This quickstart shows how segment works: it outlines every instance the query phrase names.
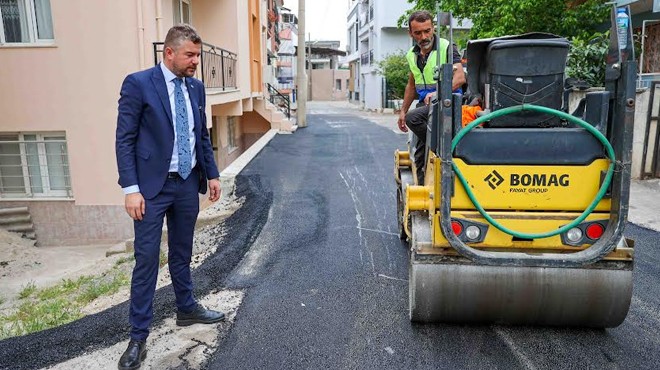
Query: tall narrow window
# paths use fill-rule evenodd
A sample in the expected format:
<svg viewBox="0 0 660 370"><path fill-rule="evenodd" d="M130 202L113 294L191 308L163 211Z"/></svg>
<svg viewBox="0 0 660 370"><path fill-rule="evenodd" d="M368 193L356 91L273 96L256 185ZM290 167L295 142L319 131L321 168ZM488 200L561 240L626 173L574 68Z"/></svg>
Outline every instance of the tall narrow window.
<svg viewBox="0 0 660 370"><path fill-rule="evenodd" d="M21 152L20 145L18 141L18 135L0 135L0 191L4 194L8 194L25 193L25 185L21 160Z"/></svg>
<svg viewBox="0 0 660 370"><path fill-rule="evenodd" d="M227 131L228 143L227 148L228 152L231 152L237 149L236 140L236 117L231 116L227 118Z"/></svg>
<svg viewBox="0 0 660 370"><path fill-rule="evenodd" d="M191 24L191 8L189 0L173 0L173 13L174 23L177 24L182 23Z"/></svg>
<svg viewBox="0 0 660 370"><path fill-rule="evenodd" d="M54 39L53 28L50 1L48 0L34 0L34 5L38 39Z"/></svg>
<svg viewBox="0 0 660 370"><path fill-rule="evenodd" d="M47 41L52 41L54 37L50 0L0 0L0 44L5 43L31 43Z"/></svg>

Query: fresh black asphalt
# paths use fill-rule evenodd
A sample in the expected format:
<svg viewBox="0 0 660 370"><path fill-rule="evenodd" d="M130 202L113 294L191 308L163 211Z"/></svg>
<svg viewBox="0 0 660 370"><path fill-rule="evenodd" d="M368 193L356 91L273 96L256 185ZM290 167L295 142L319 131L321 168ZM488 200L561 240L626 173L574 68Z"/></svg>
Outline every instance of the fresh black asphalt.
<svg viewBox="0 0 660 370"><path fill-rule="evenodd" d="M291 135L277 135L237 178L237 196L246 198L243 206L218 227L218 251L193 272L198 297L218 289L243 289L245 296L232 326L227 328L217 350L204 366L209 369L485 369L580 369L585 368L660 369L660 233L628 224L626 235L637 240L633 301L626 321L618 328L603 330L526 327L442 325L413 325L408 321L407 252L397 235L393 151L406 145L404 137L343 110L308 115L309 126ZM33 369L57 363L127 339L127 303L123 304L59 328L0 342L0 369ZM157 291L155 325L170 315L174 303L170 286Z"/></svg>
<svg viewBox="0 0 660 370"><path fill-rule="evenodd" d="M269 219L252 248L267 246L261 270L246 277L238 271L230 276L228 286L234 289L244 289L246 294L231 331L207 365L208 369L485 369L535 368L540 369L623 368L660 369L660 253L657 248L660 234L630 224L626 235L636 239L637 261L635 273L635 293L628 318L619 328L604 330L526 327L438 325L412 325L408 319L407 251L396 235L395 188L393 177L393 151L405 147L405 137L342 111L308 115L309 126L290 136L277 136L244 171L246 175L259 177L265 189L274 194Z"/></svg>
<svg viewBox="0 0 660 370"><path fill-rule="evenodd" d="M25 336L6 339L0 342L0 369L6 370L36 369L58 363L104 347L108 347L128 338L128 301L108 309L62 326ZM217 227L218 248L216 252L205 260L202 265L193 271L193 280L195 284L195 296L202 297L222 287L222 282L243 257L265 223L272 200L272 194L262 189L258 177L244 176L237 180L237 197L245 197L245 205ZM163 322L166 317L171 317L175 309L174 294L170 284L157 291L154 300L154 320L152 328ZM222 230L233 237L219 238Z"/></svg>

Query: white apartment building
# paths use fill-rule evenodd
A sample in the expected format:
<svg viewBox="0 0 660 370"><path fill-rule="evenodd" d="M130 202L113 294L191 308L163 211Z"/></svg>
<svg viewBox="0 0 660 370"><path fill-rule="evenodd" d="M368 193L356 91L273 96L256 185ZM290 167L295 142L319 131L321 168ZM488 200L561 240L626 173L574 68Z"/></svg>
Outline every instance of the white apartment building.
<svg viewBox="0 0 660 370"><path fill-rule="evenodd" d="M407 28L397 28L397 19L413 6L406 0L348 0L349 6L347 21L348 40L347 45L347 57L345 61L349 63L350 72L349 83L349 101L362 105L365 109L379 110L383 108L384 92L384 82L382 76L378 74L376 62L390 54L408 50L412 44Z"/></svg>

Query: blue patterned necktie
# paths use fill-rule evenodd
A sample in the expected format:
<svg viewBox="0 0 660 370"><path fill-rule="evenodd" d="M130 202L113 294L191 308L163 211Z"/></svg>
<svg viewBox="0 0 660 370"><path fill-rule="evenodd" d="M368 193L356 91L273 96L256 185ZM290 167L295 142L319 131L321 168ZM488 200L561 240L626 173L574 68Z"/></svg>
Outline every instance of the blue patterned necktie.
<svg viewBox="0 0 660 370"><path fill-rule="evenodd" d="M185 181L191 172L191 164L192 160L191 155L191 151L189 139L189 129L187 107L183 91L181 85L183 81L181 78L174 79L175 85L175 102L176 120L175 118L178 158L178 173Z"/></svg>

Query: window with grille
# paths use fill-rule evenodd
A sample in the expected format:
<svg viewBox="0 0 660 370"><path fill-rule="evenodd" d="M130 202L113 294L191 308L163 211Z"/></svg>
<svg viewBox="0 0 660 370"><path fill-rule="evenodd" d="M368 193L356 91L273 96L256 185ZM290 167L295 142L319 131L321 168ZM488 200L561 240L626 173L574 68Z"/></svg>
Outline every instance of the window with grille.
<svg viewBox="0 0 660 370"><path fill-rule="evenodd" d="M54 39L53 26L51 11L50 0L0 0L0 44L29 43L52 43Z"/></svg>
<svg viewBox="0 0 660 370"><path fill-rule="evenodd" d="M22 198L45 197L72 198L67 147L65 133L0 133L0 198Z"/></svg>

